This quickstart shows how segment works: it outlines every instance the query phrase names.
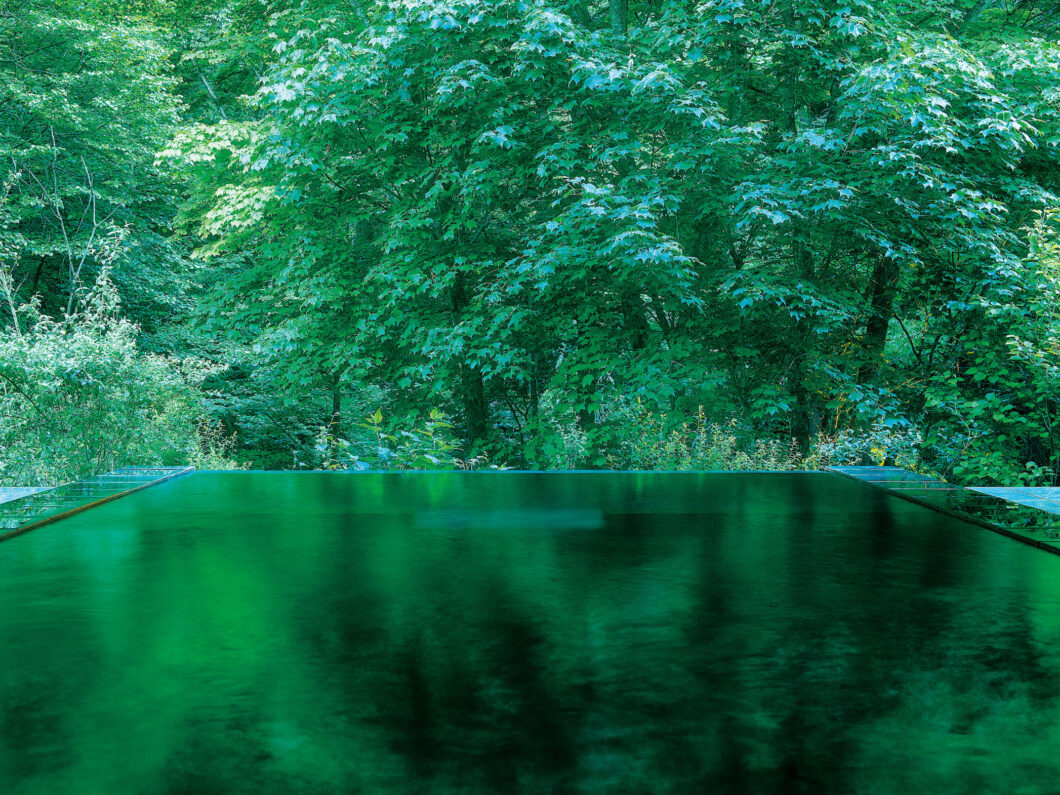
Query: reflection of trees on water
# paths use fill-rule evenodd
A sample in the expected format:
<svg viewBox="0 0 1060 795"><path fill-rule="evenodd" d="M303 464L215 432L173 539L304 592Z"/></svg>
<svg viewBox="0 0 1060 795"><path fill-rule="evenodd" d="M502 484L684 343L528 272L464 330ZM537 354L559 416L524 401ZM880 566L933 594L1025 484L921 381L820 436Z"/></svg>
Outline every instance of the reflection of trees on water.
<svg viewBox="0 0 1060 795"><path fill-rule="evenodd" d="M978 787L1004 788L1014 764L1026 780L1052 780L1056 772L1045 743L1060 741L1057 705L1060 628L1056 559L856 486L816 477L535 477L525 481L443 477L230 476L184 481L186 512L166 513L163 495L117 504L121 509L57 526L0 562L0 774L30 781L29 792L120 772L133 788L216 791L236 776L257 792L353 790L614 791L851 791L888 782L916 792L958 770ZM438 517L470 515L515 517L511 526L449 526ZM602 506L605 526L594 531L572 507ZM44 659L32 677L20 658ZM555 507L555 527L541 506Z"/></svg>

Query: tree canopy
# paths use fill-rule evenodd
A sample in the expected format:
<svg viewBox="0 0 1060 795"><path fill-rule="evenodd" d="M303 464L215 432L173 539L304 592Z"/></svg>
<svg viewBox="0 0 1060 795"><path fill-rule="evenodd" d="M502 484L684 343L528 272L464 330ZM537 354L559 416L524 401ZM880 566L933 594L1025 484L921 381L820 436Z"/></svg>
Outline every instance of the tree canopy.
<svg viewBox="0 0 1060 795"><path fill-rule="evenodd" d="M101 273L139 333L137 355L174 374L204 362L184 384L200 396L192 426L217 428L236 462L257 467L467 465L489 461L524 468L734 466L768 459L775 467L894 460L974 482L1053 482L1060 460L1058 431L1060 50L1056 4L1026 0L751 0L560 2L497 0L358 2L236 0L63 3L28 0L0 11L1 268L7 305L5 351L25 342L29 310L79 329ZM25 407L26 376L13 374L0 397Z"/></svg>

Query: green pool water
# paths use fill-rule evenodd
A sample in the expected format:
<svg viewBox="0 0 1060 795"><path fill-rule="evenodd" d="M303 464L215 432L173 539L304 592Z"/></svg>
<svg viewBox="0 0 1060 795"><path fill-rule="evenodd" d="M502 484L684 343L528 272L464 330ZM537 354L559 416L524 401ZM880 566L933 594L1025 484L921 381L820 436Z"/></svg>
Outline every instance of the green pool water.
<svg viewBox="0 0 1060 795"><path fill-rule="evenodd" d="M831 475L603 474L197 474L156 487L0 544L0 793L697 792L1037 793L1060 792L1060 558Z"/></svg>

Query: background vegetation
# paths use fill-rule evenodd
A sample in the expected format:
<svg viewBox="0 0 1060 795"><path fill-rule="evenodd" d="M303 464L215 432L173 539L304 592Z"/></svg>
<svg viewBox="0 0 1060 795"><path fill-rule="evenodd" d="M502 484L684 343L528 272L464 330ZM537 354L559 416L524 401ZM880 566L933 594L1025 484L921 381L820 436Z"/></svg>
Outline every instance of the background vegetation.
<svg viewBox="0 0 1060 795"><path fill-rule="evenodd" d="M0 11L0 482L48 482L128 463L275 468L440 467L792 468L889 460L963 481L1053 483L1060 464L1060 214L1060 12L1045 0L556 0L403 0L391 3L245 0L7 0Z"/></svg>

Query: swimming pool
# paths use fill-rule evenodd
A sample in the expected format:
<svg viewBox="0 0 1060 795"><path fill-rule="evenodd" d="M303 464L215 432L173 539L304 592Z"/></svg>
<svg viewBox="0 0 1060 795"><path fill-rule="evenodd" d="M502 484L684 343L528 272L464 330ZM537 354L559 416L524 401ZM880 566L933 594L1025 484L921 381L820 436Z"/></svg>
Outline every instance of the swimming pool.
<svg viewBox="0 0 1060 795"><path fill-rule="evenodd" d="M1048 792L1060 775L1060 558L828 474L195 473L0 544L0 790L6 793L421 792L731 792Z"/></svg>

